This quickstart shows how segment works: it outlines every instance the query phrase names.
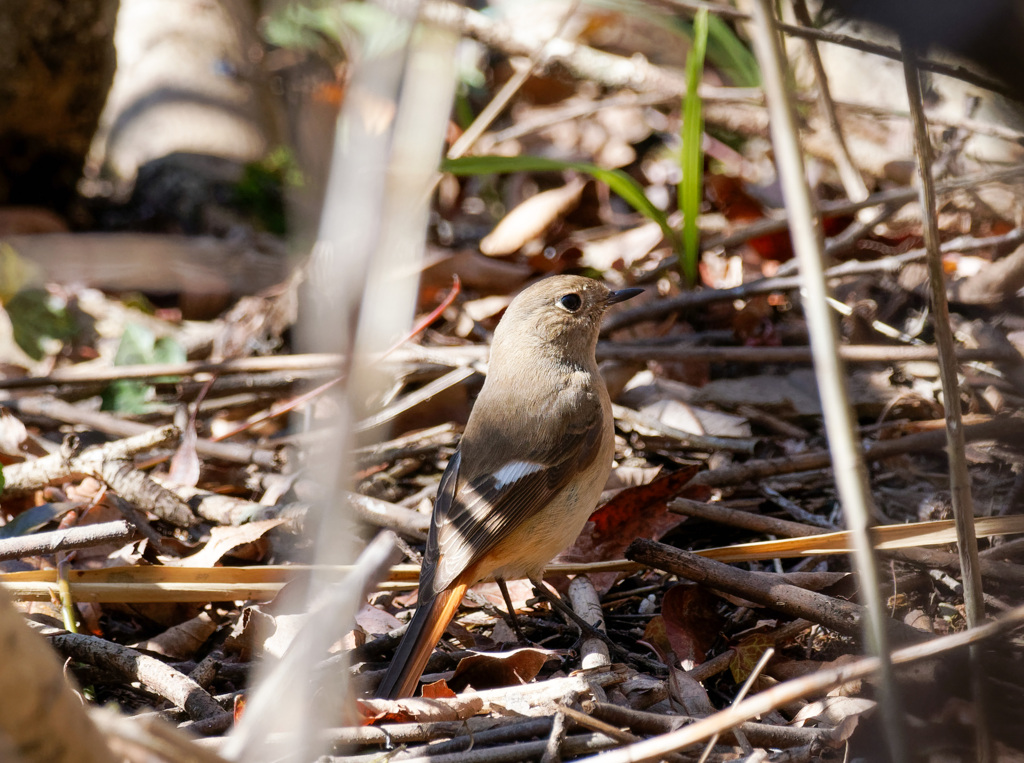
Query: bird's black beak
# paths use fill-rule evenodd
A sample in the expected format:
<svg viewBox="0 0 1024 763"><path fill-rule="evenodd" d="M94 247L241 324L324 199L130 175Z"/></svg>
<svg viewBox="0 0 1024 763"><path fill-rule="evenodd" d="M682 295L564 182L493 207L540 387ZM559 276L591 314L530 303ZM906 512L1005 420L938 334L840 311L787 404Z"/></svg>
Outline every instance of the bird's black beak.
<svg viewBox="0 0 1024 763"><path fill-rule="evenodd" d="M611 292L608 297L606 303L608 305L616 304L630 299L638 295L644 291L644 289L638 288L628 288Z"/></svg>

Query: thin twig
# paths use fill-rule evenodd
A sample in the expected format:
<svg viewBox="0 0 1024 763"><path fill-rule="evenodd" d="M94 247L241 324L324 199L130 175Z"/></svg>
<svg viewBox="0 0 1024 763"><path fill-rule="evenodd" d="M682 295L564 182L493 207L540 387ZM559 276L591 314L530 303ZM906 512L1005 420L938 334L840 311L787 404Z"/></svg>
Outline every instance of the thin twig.
<svg viewBox="0 0 1024 763"><path fill-rule="evenodd" d="M819 107L835 143L835 163L848 198L854 201L860 201L868 197L869 192L862 176L854 164L849 152L840 122L839 122L829 88L828 79L816 41L812 38L805 41L817 84ZM795 14L802 25L809 28L812 22L805 0L793 0L792 6Z"/></svg>
<svg viewBox="0 0 1024 763"><path fill-rule="evenodd" d="M763 653L732 701L731 705L736 707L747 695L754 682L764 669L768 662L774 655L775 651L774 647L768 647ZM707 760L719 738L720 734L716 732L708 742L698 762L703 763ZM749 744L741 730L737 729L733 731L744 748L744 752L749 754Z"/></svg>
<svg viewBox="0 0 1024 763"><path fill-rule="evenodd" d="M782 32L789 35L839 45L897 61L904 60L900 48L881 44L844 34L810 27L778 23L777 28ZM1001 95L1015 101L1016 96L1004 83L961 65L953 65L929 59L921 59L918 65L919 69L938 74L949 76Z"/></svg>

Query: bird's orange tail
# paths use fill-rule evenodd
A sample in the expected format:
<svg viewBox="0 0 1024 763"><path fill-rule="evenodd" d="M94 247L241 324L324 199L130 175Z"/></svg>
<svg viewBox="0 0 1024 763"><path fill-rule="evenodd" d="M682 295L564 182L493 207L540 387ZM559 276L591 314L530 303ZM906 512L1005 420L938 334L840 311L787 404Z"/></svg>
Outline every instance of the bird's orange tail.
<svg viewBox="0 0 1024 763"><path fill-rule="evenodd" d="M466 584L459 583L428 600L421 600L406 633L397 650L394 658L377 690L377 698L390 699L412 696L432 652L454 615L468 587Z"/></svg>

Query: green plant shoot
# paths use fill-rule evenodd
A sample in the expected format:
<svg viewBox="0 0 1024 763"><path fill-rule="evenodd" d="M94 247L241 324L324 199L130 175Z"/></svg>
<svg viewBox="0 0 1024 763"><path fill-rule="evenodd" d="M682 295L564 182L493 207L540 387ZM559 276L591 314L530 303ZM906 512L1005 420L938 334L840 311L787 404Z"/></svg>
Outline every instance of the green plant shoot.
<svg viewBox="0 0 1024 763"><path fill-rule="evenodd" d="M703 179L703 156L702 147L703 125L702 104L699 91L703 73L708 34L708 10L703 8L695 13L693 44L687 58L686 72L687 87L683 102L683 119L681 129L681 178L678 188L678 206L683 215L682 234L683 252L680 260L682 276L688 286L693 287L697 282L699 255L699 233L697 222L702 199Z"/></svg>

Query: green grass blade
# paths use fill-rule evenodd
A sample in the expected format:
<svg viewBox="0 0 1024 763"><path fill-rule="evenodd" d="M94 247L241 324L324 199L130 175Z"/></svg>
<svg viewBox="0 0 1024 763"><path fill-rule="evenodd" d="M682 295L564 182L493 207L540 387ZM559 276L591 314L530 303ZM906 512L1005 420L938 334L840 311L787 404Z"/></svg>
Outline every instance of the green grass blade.
<svg viewBox="0 0 1024 763"><path fill-rule="evenodd" d="M722 74L736 87L760 87L760 70L756 59L751 51L736 35L730 26L718 16L708 16L708 28L707 58L718 72Z"/></svg>
<svg viewBox="0 0 1024 763"><path fill-rule="evenodd" d="M682 241L684 250L680 260L682 274L687 285L692 287L697 283L699 248L699 231L697 227L697 220L702 199L703 181L703 157L702 146L703 126L702 105L699 89L703 73L708 34L708 10L703 8L695 14L693 46L687 58L687 90L683 102L683 110L681 161L682 176L678 188L678 206L683 215Z"/></svg>

